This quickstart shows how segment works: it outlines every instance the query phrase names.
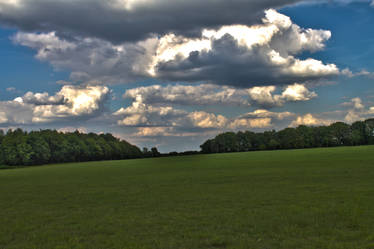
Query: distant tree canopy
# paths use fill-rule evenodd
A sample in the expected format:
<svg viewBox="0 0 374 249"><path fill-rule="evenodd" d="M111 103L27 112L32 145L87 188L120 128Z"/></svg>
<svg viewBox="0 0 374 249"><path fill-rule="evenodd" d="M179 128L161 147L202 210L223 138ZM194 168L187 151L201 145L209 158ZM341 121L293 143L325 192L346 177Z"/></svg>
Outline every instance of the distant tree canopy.
<svg viewBox="0 0 374 249"><path fill-rule="evenodd" d="M17 166L39 165L53 163L76 162L107 160L115 160L167 156L190 155L202 153L212 153L235 152L262 150L291 149L323 147L366 145L374 144L374 119L369 119L365 121L358 121L350 125L340 122L334 123L328 126L311 127L302 125L296 128L287 128L277 132L273 130L260 133L248 132L229 132L220 134L201 145L201 152L189 151L180 153L174 152L167 154L160 154L156 147L141 150L137 147L123 140L116 138L111 134L96 134L92 133L86 134L77 131L72 133L64 133L53 130L45 130L26 132L20 129L9 130L5 133L0 129L0 165Z"/></svg>
<svg viewBox="0 0 374 249"><path fill-rule="evenodd" d="M0 130L0 165L16 166L17 165L38 165L52 163L75 162L106 160L117 160L143 157L143 154L139 148L115 137L110 134L103 134L99 135L92 133L84 134L77 131L73 133L62 133L55 130L46 130L27 132L20 129L10 130L5 134Z"/></svg>
<svg viewBox="0 0 374 249"><path fill-rule="evenodd" d="M260 133L256 133L248 131L235 133L231 132L220 134L213 139L210 139L200 146L203 153L212 153L235 152L262 150L290 149L323 147L346 146L365 145L374 144L374 119L369 119L365 121L358 121L350 125L340 122L334 123L328 126L311 127L302 125L296 128L287 128L277 132L273 130Z"/></svg>

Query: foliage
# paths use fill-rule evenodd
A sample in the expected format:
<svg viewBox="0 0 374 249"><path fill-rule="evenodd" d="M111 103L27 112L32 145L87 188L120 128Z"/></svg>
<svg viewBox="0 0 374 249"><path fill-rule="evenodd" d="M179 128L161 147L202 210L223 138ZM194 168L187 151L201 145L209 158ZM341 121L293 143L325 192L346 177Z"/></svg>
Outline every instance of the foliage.
<svg viewBox="0 0 374 249"><path fill-rule="evenodd" d="M43 130L39 131L25 132L20 129L10 130L5 134L1 130L0 135L0 165L18 166L37 165L53 163L72 162L78 162L98 160L117 160L144 157L139 148L117 138L110 134L102 134L98 135L93 133L84 134L77 131L73 133L62 133L55 130Z"/></svg>
<svg viewBox="0 0 374 249"><path fill-rule="evenodd" d="M277 132L273 130L260 133L256 133L248 131L235 133L229 132L220 134L213 139L210 139L200 146L203 153L213 153L238 152L260 150L293 149L342 146L361 145L365 145L374 144L374 119L369 119L365 121L358 121L350 125L340 122L334 123L328 126L310 127L303 125L296 128L287 128Z"/></svg>

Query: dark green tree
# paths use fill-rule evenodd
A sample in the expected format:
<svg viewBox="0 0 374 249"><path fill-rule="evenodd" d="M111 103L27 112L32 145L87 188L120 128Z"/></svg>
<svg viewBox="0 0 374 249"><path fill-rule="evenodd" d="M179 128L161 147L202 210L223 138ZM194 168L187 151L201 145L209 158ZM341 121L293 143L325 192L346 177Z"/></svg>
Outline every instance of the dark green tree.
<svg viewBox="0 0 374 249"><path fill-rule="evenodd" d="M327 126L310 127L303 125L293 128L287 128L276 132L275 130L256 133L249 131L235 133L228 132L217 135L214 139L209 139L200 146L202 153L216 153L242 151L261 150L290 149L325 147L340 146L359 145L374 144L374 119L369 119L363 122L359 121L349 125L342 122L337 122Z"/></svg>
<svg viewBox="0 0 374 249"><path fill-rule="evenodd" d="M151 148L152 157L158 157L162 154L160 153L159 153L158 149L156 147L152 147L154 148Z"/></svg>
<svg viewBox="0 0 374 249"><path fill-rule="evenodd" d="M25 132L20 129L15 130L9 130L6 134L0 133L0 164L13 165L31 165L51 163L74 162L97 160L111 160L116 159L139 158L144 156L139 148L130 144L127 142L116 138L110 134L103 134L99 135L92 133L88 134L84 134L77 131L72 133L62 133L55 130L49 130L33 131L29 133Z"/></svg>

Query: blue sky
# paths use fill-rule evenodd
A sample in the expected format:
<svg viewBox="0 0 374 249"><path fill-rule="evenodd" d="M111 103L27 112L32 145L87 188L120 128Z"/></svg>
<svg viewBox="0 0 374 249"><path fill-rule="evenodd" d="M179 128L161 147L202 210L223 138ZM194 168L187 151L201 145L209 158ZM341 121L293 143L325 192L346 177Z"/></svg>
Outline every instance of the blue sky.
<svg viewBox="0 0 374 249"><path fill-rule="evenodd" d="M171 151L196 150L204 140L224 131L254 130L259 131L302 125L325 125L338 121L350 123L374 116L374 34L371 30L374 23L374 9L370 1L321 1L317 3L309 1L274 1L265 7L257 1L233 1L226 17L216 14L226 8L224 1L204 3L192 1L182 7L180 1L152 0L115 0L112 5L104 5L98 1L78 0L76 10L85 10L82 15L75 15L72 5L61 0L45 1L47 5L27 0L0 0L0 129L20 127L28 130L50 128L68 132L78 129L84 132L110 132L141 147L157 146L163 152ZM65 16L56 16L59 10L72 11L68 21ZM106 17L106 22L92 18L98 10ZM198 17L192 14L197 11Z"/></svg>

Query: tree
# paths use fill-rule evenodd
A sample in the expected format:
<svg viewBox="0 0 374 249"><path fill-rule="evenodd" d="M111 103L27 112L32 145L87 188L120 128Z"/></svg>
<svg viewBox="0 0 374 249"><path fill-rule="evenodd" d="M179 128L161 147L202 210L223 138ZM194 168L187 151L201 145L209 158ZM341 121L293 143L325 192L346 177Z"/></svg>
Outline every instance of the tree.
<svg viewBox="0 0 374 249"><path fill-rule="evenodd" d="M34 153L30 144L27 143L26 139L16 145L18 156L19 164L22 165L30 165L35 164L32 159Z"/></svg>
<svg viewBox="0 0 374 249"><path fill-rule="evenodd" d="M9 130L5 136L3 132L0 133L0 164L13 165L30 165L51 163L74 162L96 160L106 160L117 159L136 158L143 157L139 148L116 138L110 134L104 134L98 135L93 133L87 134L82 134L77 131L73 133L62 133L55 130L49 130L33 131L29 133L25 132L20 129L13 130Z"/></svg>
<svg viewBox="0 0 374 249"><path fill-rule="evenodd" d="M33 132L29 134L28 139L28 144L30 145L33 152L31 157L30 159L32 162L32 164L45 164L49 162L51 157L51 152L48 143L37 133Z"/></svg>
<svg viewBox="0 0 374 249"><path fill-rule="evenodd" d="M364 122L367 124L367 125L369 129L369 135L368 144L374 144L374 119L369 119Z"/></svg>
<svg viewBox="0 0 374 249"><path fill-rule="evenodd" d="M149 148L144 147L142 152L143 156L144 157L149 158L147 157L152 157L152 152L147 149Z"/></svg>
<svg viewBox="0 0 374 249"><path fill-rule="evenodd" d="M334 138L335 139L338 146L343 145L351 145L352 143L352 136L351 129L349 125L342 122L338 122L331 124L329 127Z"/></svg>
<svg viewBox="0 0 374 249"><path fill-rule="evenodd" d="M366 122L360 121L356 121L358 122L354 122L351 126L352 132L352 141L353 145L368 144L370 137L371 130L369 126Z"/></svg>
<svg viewBox="0 0 374 249"><path fill-rule="evenodd" d="M228 132L217 135L214 139L210 139L206 141L200 146L202 153L215 153L241 151L260 150L287 149L322 147L357 145L374 144L374 119L369 119L363 122L359 121L352 124L351 126L342 122L337 122L328 126L311 127L303 125L293 128L286 128L277 132L275 130L256 133L249 131L235 133Z"/></svg>
<svg viewBox="0 0 374 249"><path fill-rule="evenodd" d="M2 142L4 138L4 131L2 130L0 130L0 165L3 165L4 164L4 160L3 149Z"/></svg>
<svg viewBox="0 0 374 249"><path fill-rule="evenodd" d="M156 147L152 147L154 148L151 148L152 157L159 157L161 155Z"/></svg>

